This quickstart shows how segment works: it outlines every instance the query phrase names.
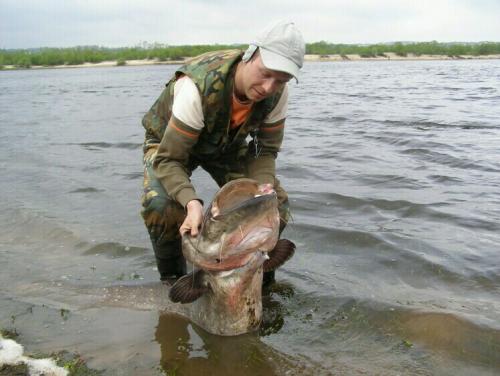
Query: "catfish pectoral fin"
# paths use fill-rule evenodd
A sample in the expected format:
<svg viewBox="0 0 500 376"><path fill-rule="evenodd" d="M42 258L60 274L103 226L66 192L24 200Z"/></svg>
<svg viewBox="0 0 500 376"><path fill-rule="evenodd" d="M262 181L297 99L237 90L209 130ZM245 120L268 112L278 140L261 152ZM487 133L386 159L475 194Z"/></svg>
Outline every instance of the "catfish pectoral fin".
<svg viewBox="0 0 500 376"><path fill-rule="evenodd" d="M202 282L202 278L204 273L203 270L198 270L198 271L190 273L182 277L178 280L175 283L171 288L169 293L169 297L171 301L177 303L179 302L183 304L188 303L194 302L196 300L206 292L208 291L208 287L204 286Z"/></svg>
<svg viewBox="0 0 500 376"><path fill-rule="evenodd" d="M269 259L264 262L263 267L264 272L267 272L275 270L281 266L293 256L296 247L294 243L289 240L285 239L279 239L275 247L268 253Z"/></svg>

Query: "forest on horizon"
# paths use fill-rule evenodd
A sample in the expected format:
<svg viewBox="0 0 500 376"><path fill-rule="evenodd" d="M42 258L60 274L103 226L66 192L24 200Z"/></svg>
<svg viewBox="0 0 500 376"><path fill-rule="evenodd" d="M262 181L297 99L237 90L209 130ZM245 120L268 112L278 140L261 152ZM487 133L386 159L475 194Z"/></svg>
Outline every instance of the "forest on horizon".
<svg viewBox="0 0 500 376"><path fill-rule="evenodd" d="M133 47L114 48L94 46L84 46L64 48L8 49L0 49L0 70L5 66L13 66L19 68L28 68L35 66L76 65L86 63L97 63L105 61L117 61L117 65L124 65L129 60L155 59L161 61L176 61L195 56L205 52L226 49L245 49L247 44L223 45L216 44L210 45L191 45L173 46L157 43L149 44L145 42L139 46ZM363 57L372 57L381 56L385 53L394 53L399 56L416 55L476 56L500 54L500 42L456 43L441 43L436 41L428 42L403 42L372 44L338 44L322 41L306 44L306 54L325 55L340 55L357 54Z"/></svg>

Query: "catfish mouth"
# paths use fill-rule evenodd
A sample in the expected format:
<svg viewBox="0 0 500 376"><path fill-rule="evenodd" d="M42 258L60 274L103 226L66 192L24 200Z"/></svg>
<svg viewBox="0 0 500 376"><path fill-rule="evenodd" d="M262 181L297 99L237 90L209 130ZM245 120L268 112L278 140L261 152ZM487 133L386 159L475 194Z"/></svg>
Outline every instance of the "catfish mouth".
<svg viewBox="0 0 500 376"><path fill-rule="evenodd" d="M253 273L269 259L267 252L258 251L248 254L246 258L246 262L240 266L235 267L228 270L208 270L209 272L213 272L218 273L218 275L222 277L235 275L232 273L237 273L241 274L248 273Z"/></svg>
<svg viewBox="0 0 500 376"><path fill-rule="evenodd" d="M219 192L214 199L211 207L207 210L204 221L206 232L202 230L200 235L205 237L202 243L208 238L213 238L207 243L214 245L209 253L202 244L198 249L197 239L189 236L182 241L189 241L191 252L187 258L196 266L207 271L226 271L243 267L250 262L255 252L268 252L273 249L278 239L279 221L279 216L277 208L277 194L269 184L260 185L255 181L248 179L240 179L228 183ZM211 234L214 229L221 229L222 231Z"/></svg>
<svg viewBox="0 0 500 376"><path fill-rule="evenodd" d="M253 252L240 255L231 256L223 259L207 260L199 260L193 264L204 270L211 271L227 271L237 269L243 267L249 263L253 257Z"/></svg>
<svg viewBox="0 0 500 376"><path fill-rule="evenodd" d="M277 198L277 194L273 190L273 192L262 194L258 194L242 202L238 203L233 206L229 207L223 207L219 210L216 206L211 208L211 214L213 214L209 217L216 221L223 220L234 212L257 205L262 202L273 200Z"/></svg>
<svg viewBox="0 0 500 376"><path fill-rule="evenodd" d="M266 196L272 194L276 195L276 193L270 184L259 184L251 179L243 178L228 182L216 195L210 208L207 214L213 218L226 215L238 209L259 197Z"/></svg>
<svg viewBox="0 0 500 376"><path fill-rule="evenodd" d="M220 240L220 251L215 255L208 255L196 246L196 238L190 237L187 239L192 245L191 249L195 251L189 258L192 263L202 269L210 271L226 271L243 267L250 261L256 252L261 252L266 253L272 250L278 239L279 216L272 211L266 211L265 215L259 215L246 221L240 225L235 227L230 233L225 233ZM271 200L275 199L275 194L267 197L263 196L261 200ZM223 214L213 219L221 218ZM246 205L243 202L241 206Z"/></svg>

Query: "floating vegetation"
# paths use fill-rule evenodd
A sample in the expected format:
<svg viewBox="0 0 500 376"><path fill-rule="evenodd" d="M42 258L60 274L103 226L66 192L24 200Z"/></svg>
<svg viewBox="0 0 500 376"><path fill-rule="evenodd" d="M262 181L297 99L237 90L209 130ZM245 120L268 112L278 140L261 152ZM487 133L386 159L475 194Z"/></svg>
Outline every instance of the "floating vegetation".
<svg viewBox="0 0 500 376"><path fill-rule="evenodd" d="M63 351L52 355L55 359L58 365L62 367L68 371L70 376L99 376L104 374L105 370L95 370L88 367L85 360L79 355L65 351Z"/></svg>
<svg viewBox="0 0 500 376"><path fill-rule="evenodd" d="M60 311L60 315L65 322L69 317L70 311L67 309L61 308Z"/></svg>
<svg viewBox="0 0 500 376"><path fill-rule="evenodd" d="M80 376L99 376L104 374L104 371L95 370L88 367L85 360L78 354L63 351L51 354L24 354L24 347L12 339L12 332L1 328L0 333L0 376L25 376L29 375ZM17 336L17 330L14 335Z"/></svg>
<svg viewBox="0 0 500 376"><path fill-rule="evenodd" d="M413 343L411 341L407 340L403 340L402 343L405 347L409 348L413 347Z"/></svg>
<svg viewBox="0 0 500 376"><path fill-rule="evenodd" d="M1 329L0 327L0 337L2 337L6 339L16 339L19 335L19 334L16 328L10 329Z"/></svg>
<svg viewBox="0 0 500 376"><path fill-rule="evenodd" d="M136 272L133 272L128 275L122 272L122 273L115 278L115 280L119 281L132 280L142 280L145 278Z"/></svg>

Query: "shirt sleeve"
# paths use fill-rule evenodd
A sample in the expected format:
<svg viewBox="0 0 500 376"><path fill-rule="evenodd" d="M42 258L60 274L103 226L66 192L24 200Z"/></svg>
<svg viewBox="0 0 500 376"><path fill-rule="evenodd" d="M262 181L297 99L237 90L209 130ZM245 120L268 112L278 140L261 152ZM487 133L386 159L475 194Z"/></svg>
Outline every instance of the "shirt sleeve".
<svg viewBox="0 0 500 376"><path fill-rule="evenodd" d="M194 187L190 180L191 172L188 167L190 152L192 148L196 143L204 125L200 94L192 80L186 76L176 81L174 88L174 99L172 107L172 114L159 146L153 165L155 176L160 180L168 195L185 207L189 201L196 199L200 200L196 194Z"/></svg>
<svg viewBox="0 0 500 376"><path fill-rule="evenodd" d="M187 126L199 131L204 127L204 119L200 94L194 82L187 76L183 76L175 82L174 91L174 101L172 109L173 116L182 123Z"/></svg>

